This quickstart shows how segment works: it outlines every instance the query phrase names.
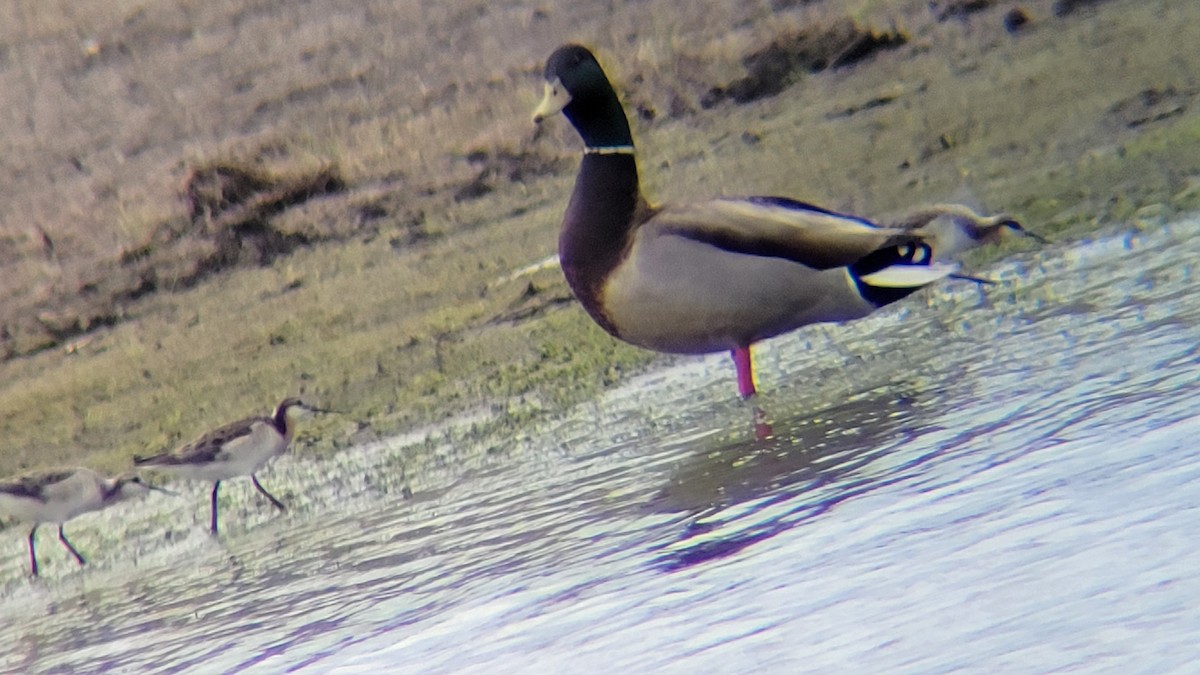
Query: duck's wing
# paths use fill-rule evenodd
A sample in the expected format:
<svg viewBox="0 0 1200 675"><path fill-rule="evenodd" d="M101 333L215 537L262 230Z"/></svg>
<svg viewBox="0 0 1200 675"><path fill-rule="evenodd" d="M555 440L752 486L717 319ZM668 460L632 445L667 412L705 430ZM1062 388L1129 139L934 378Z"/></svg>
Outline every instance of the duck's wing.
<svg viewBox="0 0 1200 675"><path fill-rule="evenodd" d="M644 236L674 235L702 242L734 253L787 259L815 269L846 267L881 249L908 244L920 245L923 241L922 233L898 228L882 227L866 219L838 213L802 202L780 197L720 198L701 202L661 205L642 226Z"/></svg>

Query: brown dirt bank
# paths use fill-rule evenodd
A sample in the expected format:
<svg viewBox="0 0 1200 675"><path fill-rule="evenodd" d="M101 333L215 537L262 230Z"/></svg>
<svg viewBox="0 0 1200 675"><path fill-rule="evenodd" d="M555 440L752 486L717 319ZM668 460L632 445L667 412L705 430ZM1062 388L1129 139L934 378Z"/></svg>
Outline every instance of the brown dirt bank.
<svg viewBox="0 0 1200 675"><path fill-rule="evenodd" d="M626 95L650 192L662 198L715 194L777 193L878 217L924 201L964 198L1019 216L1029 227L1064 241L1129 218L1147 227L1176 211L1200 207L1200 49L1200 5L1194 2L921 0L697 2L685 13L664 0L625 3L377 1L189 0L173 3L86 0L72 3L10 3L0 10L0 205L0 474L61 462L123 467L131 454L173 445L219 422L268 408L285 394L301 392L351 414L307 426L301 448L332 449L482 405L506 406L518 418L580 398L657 358L611 341L574 308L555 269L513 279L509 273L551 254L580 146L565 122L536 133L529 123L544 58L561 41L578 40L594 47Z"/></svg>

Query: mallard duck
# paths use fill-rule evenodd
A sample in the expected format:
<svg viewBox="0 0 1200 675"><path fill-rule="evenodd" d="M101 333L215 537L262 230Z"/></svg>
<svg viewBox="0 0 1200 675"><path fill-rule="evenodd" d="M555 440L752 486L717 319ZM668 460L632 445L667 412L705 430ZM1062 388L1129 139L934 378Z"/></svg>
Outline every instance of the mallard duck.
<svg viewBox="0 0 1200 675"><path fill-rule="evenodd" d="M167 491L144 482L138 475L130 474L107 478L88 468L69 468L34 472L0 482L0 512L19 521L34 524L28 535L28 546L31 576L39 576L39 567L35 550L35 535L40 524L57 522L59 539L82 567L87 561L65 536L64 526L66 522L82 514L102 509L120 501L144 495L150 490Z"/></svg>
<svg viewBox="0 0 1200 675"><path fill-rule="evenodd" d="M863 317L957 271L954 264L936 262L927 235L917 228L889 227L785 197L719 198L700 202L651 205L641 193L631 130L622 106L603 69L588 48L566 44L551 54L545 69L545 94L533 117L536 124L561 111L583 139L585 151L559 234L559 256L566 280L588 314L608 333L634 345L662 352L692 354L730 351L736 368L739 393L745 399L756 393L750 347L756 342L817 322L840 322Z"/></svg>
<svg viewBox="0 0 1200 675"><path fill-rule="evenodd" d="M294 428L294 417L307 412L333 412L306 404L298 398L285 398L275 409L271 417L254 416L224 425L175 450L149 457L135 456L133 460L136 466L168 472L186 479L212 481L210 531L216 535L218 531L218 513L217 498L221 481L240 476L249 475L256 490L265 497L280 511L286 511L285 505L262 486L255 474L271 459L285 452L293 436Z"/></svg>
<svg viewBox="0 0 1200 675"><path fill-rule="evenodd" d="M896 219L886 222L886 226L920 232L930 244L938 260L949 259L967 250L985 245L1000 244L1007 236L1014 235L1029 238L1043 244L1049 243L1045 237L1024 228L1018 221L1007 215L1002 214L990 216L981 215L965 205L950 203L935 203L914 208Z"/></svg>

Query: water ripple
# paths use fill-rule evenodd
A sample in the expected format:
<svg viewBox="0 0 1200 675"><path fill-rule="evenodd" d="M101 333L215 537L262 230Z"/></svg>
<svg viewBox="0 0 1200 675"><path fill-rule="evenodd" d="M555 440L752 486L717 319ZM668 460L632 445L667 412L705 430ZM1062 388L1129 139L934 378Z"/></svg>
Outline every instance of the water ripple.
<svg viewBox="0 0 1200 675"><path fill-rule="evenodd" d="M732 398L732 370L724 357L680 360L537 428L471 436L472 417L458 426L356 449L325 461L284 457L268 474L295 505L285 518L263 508L245 486L229 489L230 529L217 541L205 535L205 486L184 487L186 497L123 505L72 525L75 542L98 554L83 573L67 559L48 559L43 583L26 583L15 560L0 572L0 671L469 672L634 670L640 672L1055 670L1071 668L1163 671L1190 665L1200 632L1198 546L1191 536L1200 508L1200 346L1200 304L1191 286L1200 252L1200 222L1191 219L1156 231L1049 249L988 271L999 286L947 285L888 312L844 326L818 327L762 345L758 357L770 436L756 437L751 408ZM442 460L426 475L406 475L403 458L417 452ZM24 537L9 531L4 550L20 551Z"/></svg>

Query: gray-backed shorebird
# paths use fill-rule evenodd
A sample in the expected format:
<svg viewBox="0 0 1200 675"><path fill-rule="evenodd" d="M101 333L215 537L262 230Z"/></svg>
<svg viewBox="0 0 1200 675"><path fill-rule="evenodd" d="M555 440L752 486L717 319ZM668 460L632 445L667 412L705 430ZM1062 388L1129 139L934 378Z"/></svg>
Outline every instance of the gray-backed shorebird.
<svg viewBox="0 0 1200 675"><path fill-rule="evenodd" d="M935 203L915 208L891 222L886 222L888 226L922 233L930 243L937 259L949 259L967 250L982 246L1002 243L1007 237L1016 236L1029 238L1042 244L1050 243L1045 237L1026 229L1015 218L1002 214L989 216L981 215L965 205L950 203Z"/></svg>
<svg viewBox="0 0 1200 675"><path fill-rule="evenodd" d="M222 426L173 451L147 457L135 457L134 462L137 467L163 471L186 479L212 481L210 531L215 535L218 531L218 492L222 481L240 476L249 475L256 490L268 499L279 511L286 511L285 505L262 486L255 474L271 459L285 452L293 437L295 417L306 412L333 412L308 405L298 398L285 398L275 409L271 416L254 416Z"/></svg>
<svg viewBox="0 0 1200 675"><path fill-rule="evenodd" d="M677 353L732 352L741 396L749 397L756 392L750 349L753 343L814 323L857 319L956 272L956 265L935 260L932 238L918 228L887 226L783 197L722 198L696 202L651 205L642 195L630 128L620 100L595 56L584 47L566 44L551 55L545 69L545 97L534 113L535 123L561 111L584 140L585 151L559 234L559 254L566 281L589 315L610 334L629 343L657 351Z"/></svg>
<svg viewBox="0 0 1200 675"><path fill-rule="evenodd" d="M111 478L107 478L88 468L67 468L34 472L0 482L0 512L22 522L34 523L28 535L28 545L31 574L36 577L40 574L35 549L35 535L40 524L57 523L59 539L82 567L87 561L66 537L63 526L66 522L82 514L102 509L119 501L144 495L151 490L168 491L148 484L135 474L127 474Z"/></svg>

